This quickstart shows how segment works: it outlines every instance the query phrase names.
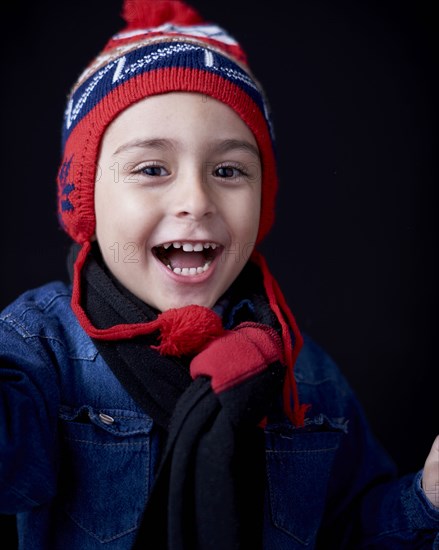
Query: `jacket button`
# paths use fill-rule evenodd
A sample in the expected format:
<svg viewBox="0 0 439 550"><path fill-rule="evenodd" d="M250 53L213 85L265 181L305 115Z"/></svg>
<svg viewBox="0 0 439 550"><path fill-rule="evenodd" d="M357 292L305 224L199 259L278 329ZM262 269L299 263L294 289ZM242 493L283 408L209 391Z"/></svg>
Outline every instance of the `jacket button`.
<svg viewBox="0 0 439 550"><path fill-rule="evenodd" d="M113 423L114 423L114 418L104 413L99 413L99 417L101 421L105 424L109 425Z"/></svg>

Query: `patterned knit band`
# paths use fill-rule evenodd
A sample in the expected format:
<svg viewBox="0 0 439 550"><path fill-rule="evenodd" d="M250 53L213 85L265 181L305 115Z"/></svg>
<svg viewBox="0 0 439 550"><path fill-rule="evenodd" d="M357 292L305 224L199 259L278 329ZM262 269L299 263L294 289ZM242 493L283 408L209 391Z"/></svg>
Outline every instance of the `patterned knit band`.
<svg viewBox="0 0 439 550"><path fill-rule="evenodd" d="M177 91L194 92L217 99L232 108L253 132L261 154L262 164L262 202L258 241L264 237L270 228L274 217L274 203L277 186L274 139L266 101L261 87L251 74L246 63L246 57L239 44L222 29L215 25L203 23L197 13L179 0L147 0L134 2L126 0L123 13L128 26L112 38L103 51L89 66L74 86L69 98L63 125L63 159L58 175L58 210L61 225L76 242L83 243L89 241L95 233L94 184L99 168L97 164L100 142L107 127L122 111L141 99L158 94Z"/></svg>
<svg viewBox="0 0 439 550"><path fill-rule="evenodd" d="M116 325L101 329L94 326L83 307L81 287L81 274L87 260L95 230L94 193L95 181L99 175L98 159L100 143L107 127L121 112L142 99L159 94L179 91L199 93L228 105L252 131L260 152L262 168L262 196L257 243L268 233L273 221L277 180L274 141L267 105L262 88L250 72L245 54L237 42L221 28L204 22L198 14L181 0L125 0L123 14L127 26L118 34L112 37L101 53L81 75L71 92L65 114L63 130L63 159L58 175L58 209L60 222L69 235L82 246L74 265L72 307L81 325L90 337L100 340L123 340L159 330L161 339L160 352L171 355L195 353L209 339L218 336L217 330L223 331L221 321L211 321L217 315L210 309L193 305L161 312L156 321ZM307 406L300 404L293 366L304 341L279 287L270 272L263 256L255 249L251 259L260 269L269 304L280 325L286 371L284 390L285 411L295 426L303 425ZM173 327L178 327L179 339ZM183 348L190 342L190 349Z"/></svg>

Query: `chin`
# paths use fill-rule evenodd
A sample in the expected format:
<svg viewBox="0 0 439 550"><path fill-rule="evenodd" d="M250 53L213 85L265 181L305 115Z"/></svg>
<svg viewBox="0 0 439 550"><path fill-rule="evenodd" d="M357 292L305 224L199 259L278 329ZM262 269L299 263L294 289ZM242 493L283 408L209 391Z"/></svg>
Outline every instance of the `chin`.
<svg viewBox="0 0 439 550"><path fill-rule="evenodd" d="M196 305L211 308L214 306L218 298L209 299L207 298L193 295L193 296L182 297L172 300L166 300L162 302L156 306L159 310L163 312L167 310L185 307L191 305Z"/></svg>

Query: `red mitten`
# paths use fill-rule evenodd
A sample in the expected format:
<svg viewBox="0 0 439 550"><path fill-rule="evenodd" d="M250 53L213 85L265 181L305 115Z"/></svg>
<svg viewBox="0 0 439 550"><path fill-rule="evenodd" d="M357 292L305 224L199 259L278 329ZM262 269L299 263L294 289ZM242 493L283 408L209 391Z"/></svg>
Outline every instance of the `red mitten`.
<svg viewBox="0 0 439 550"><path fill-rule="evenodd" d="M282 340L274 329L266 325L250 322L239 324L234 330L228 331L208 344L201 352L192 359L190 366L190 372L193 379L199 376L209 376L212 380L212 389L217 393L226 390L266 369L268 365L276 361L282 361L283 353Z"/></svg>

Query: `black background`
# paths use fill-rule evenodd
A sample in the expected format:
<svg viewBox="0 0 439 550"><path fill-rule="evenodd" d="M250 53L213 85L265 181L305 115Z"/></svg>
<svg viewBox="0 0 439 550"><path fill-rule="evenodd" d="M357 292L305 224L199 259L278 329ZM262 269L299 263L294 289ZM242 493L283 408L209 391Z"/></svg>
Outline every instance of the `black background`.
<svg viewBox="0 0 439 550"><path fill-rule="evenodd" d="M433 2L297 0L288 2L212 1L193 0L192 4L207 18L225 27L246 49L252 69L265 88L271 104L276 132L281 186L278 195L276 225L262 248L300 326L329 352L349 380L363 404L376 435L396 461L402 474L421 468L438 429L434 419L437 413L438 251L438 96L437 21L433 14ZM54 279L66 278L65 257L69 241L59 229L56 216L55 181L60 155L60 130L66 95L75 78L103 46L110 35L121 28L119 0L47 1L10 4L3 7L2 52L2 120L1 267L0 307L4 307L21 292Z"/></svg>

